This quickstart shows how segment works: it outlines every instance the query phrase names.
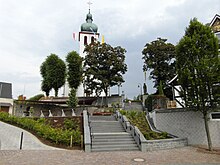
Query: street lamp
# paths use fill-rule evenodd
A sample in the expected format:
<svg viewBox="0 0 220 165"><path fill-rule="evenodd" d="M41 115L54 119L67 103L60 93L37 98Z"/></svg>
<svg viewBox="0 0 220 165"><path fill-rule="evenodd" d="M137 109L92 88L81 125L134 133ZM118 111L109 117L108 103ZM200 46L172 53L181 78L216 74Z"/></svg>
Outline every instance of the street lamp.
<svg viewBox="0 0 220 165"><path fill-rule="evenodd" d="M118 96L120 96L120 87L122 87L121 83L118 83Z"/></svg>
<svg viewBox="0 0 220 165"><path fill-rule="evenodd" d="M140 98L142 101L142 84L140 82L138 85L138 88L140 88Z"/></svg>

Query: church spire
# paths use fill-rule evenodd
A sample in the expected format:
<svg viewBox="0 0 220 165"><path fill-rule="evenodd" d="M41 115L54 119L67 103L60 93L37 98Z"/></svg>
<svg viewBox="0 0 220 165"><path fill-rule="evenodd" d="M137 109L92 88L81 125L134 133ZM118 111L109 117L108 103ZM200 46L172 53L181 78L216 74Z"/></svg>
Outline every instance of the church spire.
<svg viewBox="0 0 220 165"><path fill-rule="evenodd" d="M87 4L89 5L89 12L86 16L86 23L83 23L81 26L81 31L85 31L90 32L97 33L98 29L97 24L96 26L93 22L92 24L93 20L92 15L90 12L90 8L92 4L90 0Z"/></svg>

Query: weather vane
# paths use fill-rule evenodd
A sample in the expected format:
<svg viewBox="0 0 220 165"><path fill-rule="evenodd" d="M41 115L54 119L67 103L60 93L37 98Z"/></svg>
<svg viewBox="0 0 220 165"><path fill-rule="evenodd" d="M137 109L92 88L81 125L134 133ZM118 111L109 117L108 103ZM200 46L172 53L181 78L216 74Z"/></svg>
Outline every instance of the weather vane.
<svg viewBox="0 0 220 165"><path fill-rule="evenodd" d="M89 11L92 4L92 2L90 1L86 3L89 5Z"/></svg>

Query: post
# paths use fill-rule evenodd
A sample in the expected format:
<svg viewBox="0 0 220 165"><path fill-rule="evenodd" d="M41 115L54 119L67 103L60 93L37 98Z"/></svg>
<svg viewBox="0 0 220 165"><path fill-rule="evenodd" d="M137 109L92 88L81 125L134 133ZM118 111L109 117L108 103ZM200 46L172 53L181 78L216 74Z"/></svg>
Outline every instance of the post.
<svg viewBox="0 0 220 165"><path fill-rule="evenodd" d="M81 135L81 148L83 148L83 143L84 145L83 141L84 143L83 139L83 135Z"/></svg>
<svg viewBox="0 0 220 165"><path fill-rule="evenodd" d="M73 140L73 136L71 135L70 143L70 147L72 147Z"/></svg>
<svg viewBox="0 0 220 165"><path fill-rule="evenodd" d="M142 84L140 83L139 82L138 87L140 87L140 100L142 100Z"/></svg>
<svg viewBox="0 0 220 165"><path fill-rule="evenodd" d="M23 137L23 132L21 132L20 147L20 150L22 150Z"/></svg>

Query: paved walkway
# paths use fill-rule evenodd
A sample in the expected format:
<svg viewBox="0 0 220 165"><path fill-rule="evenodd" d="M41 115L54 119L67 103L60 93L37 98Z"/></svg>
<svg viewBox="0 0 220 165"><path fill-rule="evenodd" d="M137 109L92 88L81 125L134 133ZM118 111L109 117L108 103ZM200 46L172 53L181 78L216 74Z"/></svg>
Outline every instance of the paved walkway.
<svg viewBox="0 0 220 165"><path fill-rule="evenodd" d="M0 165L56 165L54 164L61 165L220 165L220 154L215 154L205 153L197 150L197 148L189 147L185 147L183 148L157 151L149 152L141 152L137 151L129 152L104 152L86 153L83 151L75 150L53 150L45 151L47 150L37 151L18 150L16 151L0 151ZM140 160L144 159L144 162L135 162L134 159Z"/></svg>
<svg viewBox="0 0 220 165"><path fill-rule="evenodd" d="M20 148L21 131L22 133L23 131L23 142L22 149L25 150L52 150L57 149L46 145L45 145L42 143L34 136L30 133L20 128L7 124L3 122L0 122L0 150L19 150Z"/></svg>
<svg viewBox="0 0 220 165"><path fill-rule="evenodd" d="M190 147L186 147L167 150L148 152L132 151L134 152L103 152L85 153L84 151L76 150L62 150L47 146L43 144L35 137L31 134L21 129L4 123L0 122L0 138L1 142L0 159L0 165L56 165L100 165L134 165L138 164L143 165L220 165L220 152L214 154L208 153L198 150L198 148ZM20 135L22 131L24 132L24 137L23 150L19 150L20 139ZM142 160L144 162L137 162Z"/></svg>

